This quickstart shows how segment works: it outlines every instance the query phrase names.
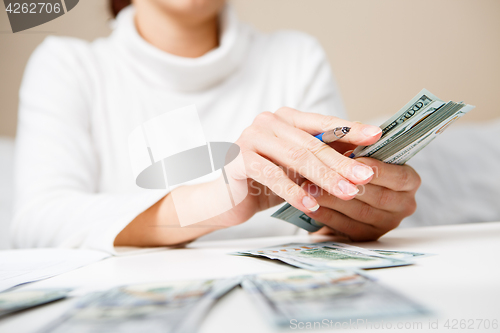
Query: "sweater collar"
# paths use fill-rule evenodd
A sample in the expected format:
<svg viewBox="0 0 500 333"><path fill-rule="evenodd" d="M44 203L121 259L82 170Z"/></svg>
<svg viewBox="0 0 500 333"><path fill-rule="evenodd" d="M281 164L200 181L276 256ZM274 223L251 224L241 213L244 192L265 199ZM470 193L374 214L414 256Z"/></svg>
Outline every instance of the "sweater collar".
<svg viewBox="0 0 500 333"><path fill-rule="evenodd" d="M240 23L231 7L226 6L221 15L221 33L219 46L198 58L186 58L170 54L159 49L150 44L141 37L136 28L134 21L135 11L133 6L129 6L121 11L115 22L112 38L120 49L122 54L138 73L142 77L151 82L172 90L190 92L198 91L210 88L221 82L231 74L242 64L250 43L250 35L248 27Z"/></svg>

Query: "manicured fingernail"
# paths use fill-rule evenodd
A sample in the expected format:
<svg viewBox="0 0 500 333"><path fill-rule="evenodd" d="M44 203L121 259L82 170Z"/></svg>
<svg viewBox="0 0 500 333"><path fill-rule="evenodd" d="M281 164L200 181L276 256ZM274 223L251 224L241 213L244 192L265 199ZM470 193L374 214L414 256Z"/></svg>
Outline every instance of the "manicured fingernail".
<svg viewBox="0 0 500 333"><path fill-rule="evenodd" d="M321 194L321 190L317 185L313 184L307 184L309 185L305 186L305 190L312 196L315 198L319 197Z"/></svg>
<svg viewBox="0 0 500 333"><path fill-rule="evenodd" d="M377 135L382 132L380 128L376 126L366 125L362 130L363 134L368 137L372 137Z"/></svg>
<svg viewBox="0 0 500 333"><path fill-rule="evenodd" d="M349 195L350 196L357 194L359 191L359 189L354 185L344 180L340 180L338 184L339 189L345 194Z"/></svg>
<svg viewBox="0 0 500 333"><path fill-rule="evenodd" d="M312 212L314 212L318 210L320 206L319 205L316 200L308 196L305 196L302 200L303 205L309 210Z"/></svg>
<svg viewBox="0 0 500 333"><path fill-rule="evenodd" d="M359 180L365 180L371 177L374 173L372 169L370 167L366 166L357 165L353 167L353 176Z"/></svg>

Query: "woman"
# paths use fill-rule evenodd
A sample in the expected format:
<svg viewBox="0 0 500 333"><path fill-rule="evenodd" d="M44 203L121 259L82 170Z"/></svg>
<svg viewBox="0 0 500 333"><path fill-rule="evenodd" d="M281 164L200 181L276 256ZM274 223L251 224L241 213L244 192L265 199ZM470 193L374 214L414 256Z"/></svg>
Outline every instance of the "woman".
<svg viewBox="0 0 500 333"><path fill-rule="evenodd" d="M135 0L133 5L122 9L123 1L113 3L118 14L114 31L109 37L89 43L71 38L49 37L35 51L27 67L20 93L20 109L17 145L16 205L13 232L14 245L20 247L47 246L85 247L113 252L113 245L158 246L184 243L213 232L213 238L293 234L298 229L283 222L260 218L243 224L258 212L276 205L284 200L326 225L322 233L338 232L356 240L375 239L398 225L401 220L415 211L414 196L421 180L411 167L387 165L371 159L352 160L341 154L354 146L375 143L380 136L380 128L346 121L338 91L334 84L326 58L319 44L309 36L295 32L281 32L265 35L239 22L223 0ZM177 190L194 209L205 209L214 186L212 182L179 187L173 192L142 190L135 185L130 166L127 139L132 130L145 121L158 115L191 104L196 104L207 140L235 142L241 149L246 168L228 176L247 180L248 189L269 188L274 192L261 191L256 195L250 195L234 209L192 226L180 228L171 195ZM311 136L336 126L351 126L351 132L332 149ZM366 183L362 196L355 187ZM375 177L371 167L377 170Z"/></svg>

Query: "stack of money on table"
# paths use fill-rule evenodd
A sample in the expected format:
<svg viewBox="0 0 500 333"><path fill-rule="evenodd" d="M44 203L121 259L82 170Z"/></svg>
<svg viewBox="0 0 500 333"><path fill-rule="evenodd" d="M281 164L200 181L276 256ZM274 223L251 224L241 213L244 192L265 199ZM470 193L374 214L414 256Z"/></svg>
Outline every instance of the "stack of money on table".
<svg viewBox="0 0 500 333"><path fill-rule="evenodd" d="M77 332L83 333L102 332L124 333L144 331L150 333L189 333L197 331L204 317L220 298L239 285L248 293L270 322L278 326L293 328L301 323L315 321L332 328L344 321L353 320L357 323L365 318L378 319L424 315L430 313L429 309L380 283L360 269L367 269L400 266L414 264L414 258L430 255L425 253L382 250L372 250L341 243L328 241L317 243L294 243L230 253L234 255L274 259L299 268L277 272L222 279L171 281L123 286L100 292L91 293L81 297L65 314L45 327L40 333L54 333ZM26 308L34 303L26 294L23 298L20 292L11 292L8 298L15 309L20 309L23 302Z"/></svg>
<svg viewBox="0 0 500 333"><path fill-rule="evenodd" d="M452 123L474 108L474 106L450 101L446 103L425 89L424 89L401 109L401 110L380 126L382 130L382 137L373 145L356 147L350 158L369 157L393 164L404 164L419 152L448 127ZM294 224L308 231L313 232L319 230L323 225L315 221L299 210L288 204L286 204L276 211L272 216Z"/></svg>
<svg viewBox="0 0 500 333"><path fill-rule="evenodd" d="M363 323L366 318L377 319L430 314L429 309L380 283L361 270L368 269L409 265L414 264L414 259L431 255L426 253L363 248L336 242L326 241L317 243L292 243L231 253L232 255L256 257L277 260L299 268L263 274L238 276L232 278L170 281L121 286L102 291L92 292L79 297L68 311L42 329L40 333L78 332L83 333L103 332L124 333L134 332L163 333L189 333L197 331L203 319L219 299L239 285L252 297L265 316L273 323L282 327L296 328L310 322L320 322L322 328L333 328L345 321L352 320L358 325ZM15 312L82 293L61 288L57 289L17 290L0 293L0 317L9 315Z"/></svg>
<svg viewBox="0 0 500 333"><path fill-rule="evenodd" d="M257 257L281 261L299 269L284 272L263 274L245 277L240 285L252 296L268 319L276 325L293 329L319 324L311 328L337 328L340 323L354 320L356 324L353 328L363 327L364 319L369 318L376 319L429 314L430 310L376 281L359 269L368 269L401 266L413 264L414 259L431 255L417 252L368 249L331 241L315 243L292 243L231 253L235 255Z"/></svg>

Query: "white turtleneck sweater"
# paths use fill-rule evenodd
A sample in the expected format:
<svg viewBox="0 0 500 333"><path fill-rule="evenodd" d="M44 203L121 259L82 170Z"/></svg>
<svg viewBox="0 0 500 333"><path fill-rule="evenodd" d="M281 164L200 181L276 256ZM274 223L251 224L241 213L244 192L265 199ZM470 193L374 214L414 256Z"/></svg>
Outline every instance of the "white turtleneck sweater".
<svg viewBox="0 0 500 333"><path fill-rule="evenodd" d="M177 108L192 104L196 104L207 141L223 141L234 142L259 113L289 106L303 111L334 115L345 118L342 104L325 55L317 41L302 33L286 31L269 34L262 34L239 22L231 11L227 9L221 18L222 31L220 46L201 57L193 59L173 56L155 48L140 37L133 23L134 9L130 7L122 11L110 36L90 43L72 38L48 37L35 51L28 64L21 88L16 157L15 214L12 233L13 245L17 247L84 247L113 252L113 242L117 234L138 215L165 195L166 191L146 190L136 187L128 151L128 137L132 130L148 119ZM296 227L270 217L270 210L258 214L244 224L201 237L205 239L269 236L297 233Z"/></svg>

